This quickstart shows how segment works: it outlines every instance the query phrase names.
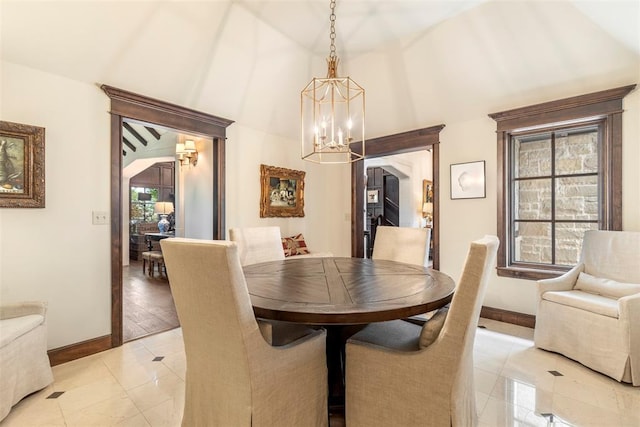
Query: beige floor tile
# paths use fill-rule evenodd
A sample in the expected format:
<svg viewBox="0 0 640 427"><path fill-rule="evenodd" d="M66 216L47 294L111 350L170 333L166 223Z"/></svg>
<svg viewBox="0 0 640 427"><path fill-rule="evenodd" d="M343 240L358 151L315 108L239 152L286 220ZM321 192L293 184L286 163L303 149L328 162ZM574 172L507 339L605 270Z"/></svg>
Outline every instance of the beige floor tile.
<svg viewBox="0 0 640 427"><path fill-rule="evenodd" d="M484 353L480 350L476 350L473 355L474 363L474 367L477 367L489 372L500 374L502 371L508 358L508 354L488 354Z"/></svg>
<svg viewBox="0 0 640 427"><path fill-rule="evenodd" d="M481 414L490 396L488 394L477 391L476 392L475 394L476 398L476 410L478 414Z"/></svg>
<svg viewBox="0 0 640 427"><path fill-rule="evenodd" d="M174 373L161 361L154 361L151 359L143 362L131 362L112 367L110 370L115 378L122 386L126 390L128 390L140 386L149 382L150 381L155 381L162 377Z"/></svg>
<svg viewBox="0 0 640 427"><path fill-rule="evenodd" d="M474 385L477 392L481 392L491 396L492 391L495 386L498 379L498 374L486 371L480 368L474 368Z"/></svg>
<svg viewBox="0 0 640 427"><path fill-rule="evenodd" d="M62 410L65 417L71 414L93 405L110 399L126 397L126 392L112 375L106 378L102 378L92 383L68 390L62 395L57 400Z"/></svg>
<svg viewBox="0 0 640 427"><path fill-rule="evenodd" d="M150 408L143 412L144 415L149 423L153 427L180 427L184 408L184 402L178 400L172 399L164 402L156 406Z"/></svg>
<svg viewBox="0 0 640 427"><path fill-rule="evenodd" d="M517 406L506 401L490 397L483 411L479 417L479 421L482 425L493 426L518 426L522 425L533 426L546 426L546 419L535 415L531 410ZM530 424L533 420L535 423Z"/></svg>
<svg viewBox="0 0 640 427"><path fill-rule="evenodd" d="M184 401L184 381L173 373L169 374L127 391L127 393L139 409L143 411L158 405L169 400L173 400L177 402Z"/></svg>
<svg viewBox="0 0 640 427"><path fill-rule="evenodd" d="M54 386L56 390L61 391L67 390L95 382L102 379L111 377L111 373L103 362L101 353L76 360L52 367L54 378Z"/></svg>
<svg viewBox="0 0 640 427"><path fill-rule="evenodd" d="M170 369L174 373L179 377L184 380L186 377L186 355L183 353L176 353L166 356L161 362Z"/></svg>
<svg viewBox="0 0 640 427"><path fill-rule="evenodd" d="M557 377L555 382L554 391L554 396L565 396L578 401L586 403L593 406L614 412L618 412L618 400L615 392L611 384L596 385L584 382L584 377L576 379L569 376Z"/></svg>
<svg viewBox="0 0 640 427"><path fill-rule="evenodd" d="M553 413L570 424L578 426L590 427L619 426L621 422L620 414L616 411L606 410L600 407L596 406L568 397L560 395L554 395Z"/></svg>
<svg viewBox="0 0 640 427"><path fill-rule="evenodd" d="M549 412L551 409L551 394L538 389L534 386L523 382L500 376L491 394L493 398L517 405L535 412Z"/></svg>
<svg viewBox="0 0 640 427"><path fill-rule="evenodd" d="M67 426L72 427L99 426L109 426L122 425L128 422L132 418L142 415L141 413L131 400L126 395L109 399L89 406L78 411L65 415ZM146 423L145 417L141 417L142 422Z"/></svg>
<svg viewBox="0 0 640 427"><path fill-rule="evenodd" d="M0 424L3 427L47 426L66 426L65 421L59 405L56 399L46 399L53 391L53 387L50 386L23 399L15 405L7 416Z"/></svg>

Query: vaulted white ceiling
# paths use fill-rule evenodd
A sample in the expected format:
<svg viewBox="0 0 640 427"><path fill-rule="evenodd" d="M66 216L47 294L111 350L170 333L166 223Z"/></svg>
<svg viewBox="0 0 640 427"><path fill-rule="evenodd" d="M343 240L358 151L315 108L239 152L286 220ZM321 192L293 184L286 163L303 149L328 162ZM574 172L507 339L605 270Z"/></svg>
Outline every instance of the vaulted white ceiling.
<svg viewBox="0 0 640 427"><path fill-rule="evenodd" d="M326 75L325 59L329 50L329 0L318 0L100 1L54 1L0 0L0 38L2 59L91 84L107 84L227 118L246 126L295 139L299 134L299 92L312 77ZM626 85L640 80L640 2L636 0L585 1L397 0L338 0L336 11L337 53L342 62L338 74L349 75L367 90L368 138L390 133L487 114L486 108L513 108L508 99L517 93L520 98L537 102L541 89L562 88L556 92L572 95L612 79Z"/></svg>

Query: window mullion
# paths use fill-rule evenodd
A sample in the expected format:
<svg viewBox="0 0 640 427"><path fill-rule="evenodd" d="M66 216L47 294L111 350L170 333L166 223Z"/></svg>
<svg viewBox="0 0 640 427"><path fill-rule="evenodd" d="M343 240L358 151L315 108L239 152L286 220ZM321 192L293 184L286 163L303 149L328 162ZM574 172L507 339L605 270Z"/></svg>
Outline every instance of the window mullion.
<svg viewBox="0 0 640 427"><path fill-rule="evenodd" d="M555 162L556 156L556 132L552 132L551 135L551 196L551 257L551 262L554 266L556 263L556 225L555 221L556 217L556 166Z"/></svg>

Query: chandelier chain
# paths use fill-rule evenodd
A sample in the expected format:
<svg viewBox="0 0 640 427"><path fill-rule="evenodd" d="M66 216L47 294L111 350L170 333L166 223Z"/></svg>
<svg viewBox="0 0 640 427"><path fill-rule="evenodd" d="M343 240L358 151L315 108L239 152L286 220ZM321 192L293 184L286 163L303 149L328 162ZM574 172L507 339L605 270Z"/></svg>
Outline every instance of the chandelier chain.
<svg viewBox="0 0 640 427"><path fill-rule="evenodd" d="M336 0L331 0L330 5L331 10L330 21L330 53L329 58L335 60L337 57L336 53L335 40L336 36L335 31L335 26L336 16L335 14Z"/></svg>

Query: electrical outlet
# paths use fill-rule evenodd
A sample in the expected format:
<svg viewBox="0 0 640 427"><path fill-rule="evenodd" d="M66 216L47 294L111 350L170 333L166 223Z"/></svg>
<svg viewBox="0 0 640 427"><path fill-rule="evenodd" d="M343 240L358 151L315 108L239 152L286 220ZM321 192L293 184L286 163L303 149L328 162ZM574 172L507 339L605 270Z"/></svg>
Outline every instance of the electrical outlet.
<svg viewBox="0 0 640 427"><path fill-rule="evenodd" d="M95 225L105 225L109 223L108 213L103 211L93 211L92 214L92 224Z"/></svg>

